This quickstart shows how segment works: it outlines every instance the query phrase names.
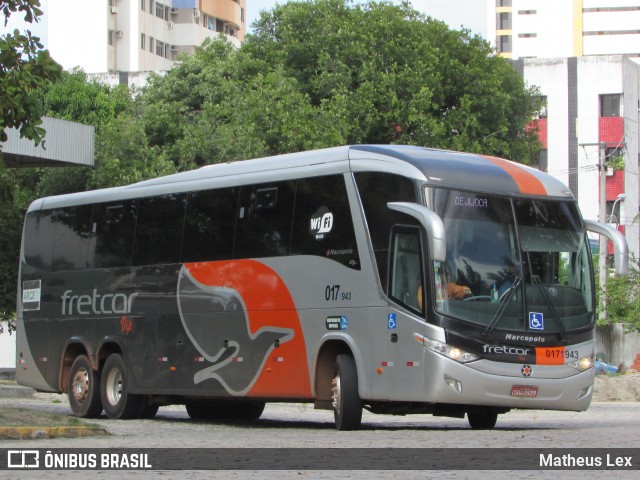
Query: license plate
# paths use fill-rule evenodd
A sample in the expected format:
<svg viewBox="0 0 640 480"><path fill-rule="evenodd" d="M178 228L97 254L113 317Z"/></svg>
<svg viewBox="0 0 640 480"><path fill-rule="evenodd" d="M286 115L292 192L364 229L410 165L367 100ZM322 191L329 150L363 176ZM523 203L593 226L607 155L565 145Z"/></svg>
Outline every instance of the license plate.
<svg viewBox="0 0 640 480"><path fill-rule="evenodd" d="M512 385L510 395L516 397L527 397L529 398L536 397L538 392L538 386L520 385Z"/></svg>

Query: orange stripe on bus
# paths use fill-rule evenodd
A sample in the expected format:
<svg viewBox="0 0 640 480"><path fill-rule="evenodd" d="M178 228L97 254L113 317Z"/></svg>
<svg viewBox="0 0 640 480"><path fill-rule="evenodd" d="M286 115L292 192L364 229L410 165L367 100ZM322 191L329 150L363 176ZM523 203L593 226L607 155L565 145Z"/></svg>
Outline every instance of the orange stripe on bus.
<svg viewBox="0 0 640 480"><path fill-rule="evenodd" d="M482 157L488 160L497 166L501 168L511 176L516 183L520 191L525 194L547 195L547 190L546 189L540 180L520 166L509 161L501 158L483 155Z"/></svg>

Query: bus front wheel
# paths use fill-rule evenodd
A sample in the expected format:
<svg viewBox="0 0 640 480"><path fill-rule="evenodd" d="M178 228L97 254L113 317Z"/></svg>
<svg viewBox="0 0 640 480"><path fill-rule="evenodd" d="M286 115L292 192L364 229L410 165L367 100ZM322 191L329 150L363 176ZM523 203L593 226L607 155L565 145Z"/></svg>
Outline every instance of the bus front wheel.
<svg viewBox="0 0 640 480"><path fill-rule="evenodd" d="M94 371L91 367L90 361L86 355L79 355L74 361L69 372L68 385L68 393L69 403L73 413L76 417L91 418L96 418L101 414L103 409L100 398L100 372Z"/></svg>
<svg viewBox="0 0 640 480"><path fill-rule="evenodd" d="M362 403L359 396L358 389L357 369L353 357L347 354L339 354L335 363L335 373L332 383L332 404L334 412L334 417L337 430L355 430L360 428L362 416Z"/></svg>
<svg viewBox="0 0 640 480"><path fill-rule="evenodd" d="M142 409L141 401L143 397L130 394L128 391L128 375L124 360L120 354L111 354L105 362L101 377L101 384L100 393L103 407L105 412L110 419L125 419L136 418Z"/></svg>
<svg viewBox="0 0 640 480"><path fill-rule="evenodd" d="M481 408L475 408L468 411L467 414L468 421L472 429L476 429L480 430L485 429L493 429L497 422L498 414L495 410L488 408Z"/></svg>

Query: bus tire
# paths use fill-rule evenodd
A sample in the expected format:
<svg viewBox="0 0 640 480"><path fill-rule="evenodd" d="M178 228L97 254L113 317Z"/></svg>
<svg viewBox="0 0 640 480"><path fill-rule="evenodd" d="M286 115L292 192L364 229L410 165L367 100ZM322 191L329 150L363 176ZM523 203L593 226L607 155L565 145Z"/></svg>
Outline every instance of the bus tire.
<svg viewBox="0 0 640 480"><path fill-rule="evenodd" d="M155 417L159 409L160 405L155 403L150 402L149 396L143 395L140 399L140 409L135 418L144 419L151 419Z"/></svg>
<svg viewBox="0 0 640 480"><path fill-rule="evenodd" d="M351 430L356 430L360 428L362 416L362 403L359 396L358 389L358 382L356 365L352 356L347 354L339 354L335 363L335 373L332 383L333 400L332 402L336 427L338 431Z"/></svg>
<svg viewBox="0 0 640 480"><path fill-rule="evenodd" d="M482 430L493 429L497 423L498 413L494 409L480 407L467 411L467 419L472 429L477 430Z"/></svg>
<svg viewBox="0 0 640 480"><path fill-rule="evenodd" d="M95 418L99 417L103 410L100 395L100 372L94 371L91 367L90 361L86 355L79 355L74 361L69 372L68 385L67 389L69 402L73 415L78 417L87 418Z"/></svg>
<svg viewBox="0 0 640 480"><path fill-rule="evenodd" d="M111 354L105 362L101 377L101 384L100 393L103 407L105 412L110 419L127 419L136 418L142 410L141 405L143 398L142 396L133 395L128 392L128 373L123 359L120 354Z"/></svg>

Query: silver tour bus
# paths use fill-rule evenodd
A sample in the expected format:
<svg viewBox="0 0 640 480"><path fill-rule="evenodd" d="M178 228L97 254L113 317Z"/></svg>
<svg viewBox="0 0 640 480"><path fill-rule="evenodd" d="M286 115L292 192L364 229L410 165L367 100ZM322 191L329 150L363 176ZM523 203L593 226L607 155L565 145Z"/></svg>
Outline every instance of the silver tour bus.
<svg viewBox="0 0 640 480"><path fill-rule="evenodd" d="M29 207L24 224L18 292L17 378L20 383L42 391L67 393L73 414L81 417L150 418L165 404L184 404L190 417L200 419L258 419L267 402L313 402L317 408L333 410L338 430L359 428L363 409L382 414L426 413L467 418L472 428L494 428L498 415L514 408L585 411L591 402L594 377L594 276L586 229L607 235L614 241L618 273L624 273L628 253L624 237L608 226L583 220L571 192L559 181L537 170L494 157L416 147L363 145L349 146L209 166L127 186L38 199Z"/></svg>

